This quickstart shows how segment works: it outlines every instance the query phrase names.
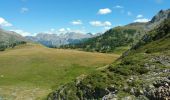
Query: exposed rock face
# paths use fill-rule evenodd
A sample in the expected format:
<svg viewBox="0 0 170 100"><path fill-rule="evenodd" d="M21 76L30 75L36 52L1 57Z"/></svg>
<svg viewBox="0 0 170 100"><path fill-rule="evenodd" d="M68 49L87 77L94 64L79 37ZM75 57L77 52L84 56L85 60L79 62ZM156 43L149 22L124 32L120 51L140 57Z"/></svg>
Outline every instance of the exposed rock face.
<svg viewBox="0 0 170 100"><path fill-rule="evenodd" d="M149 23L147 23L146 27L152 29L156 26L158 25L164 20L168 18L170 18L170 9L166 10L160 10L158 14L153 17Z"/></svg>
<svg viewBox="0 0 170 100"><path fill-rule="evenodd" d="M0 28L0 42L3 41L7 43L11 41L9 40L14 41L26 41L26 39L20 35L16 33L11 31L7 31Z"/></svg>
<svg viewBox="0 0 170 100"><path fill-rule="evenodd" d="M108 91L107 95L103 96L102 99L103 100L114 100L115 99L116 100L117 99L117 95L115 94L119 91L114 87L116 86L113 85L106 89Z"/></svg>
<svg viewBox="0 0 170 100"><path fill-rule="evenodd" d="M168 100L166 99L170 98L170 80L166 78L164 79L155 81L155 83L153 83L154 87L155 88L151 88L147 93L146 91L146 96L152 100Z"/></svg>
<svg viewBox="0 0 170 100"><path fill-rule="evenodd" d="M166 56L162 55L163 56L159 56L151 59L152 62L157 62L162 64L166 66L170 66L170 56Z"/></svg>
<svg viewBox="0 0 170 100"><path fill-rule="evenodd" d="M51 47L58 47L62 45L71 44L75 44L80 42L84 39L93 38L91 37L97 36L89 33L85 34L81 33L69 32L71 33L59 34L60 35L54 34L50 34L42 33L38 34L35 36L26 36L27 39L35 42L38 42L46 46Z"/></svg>

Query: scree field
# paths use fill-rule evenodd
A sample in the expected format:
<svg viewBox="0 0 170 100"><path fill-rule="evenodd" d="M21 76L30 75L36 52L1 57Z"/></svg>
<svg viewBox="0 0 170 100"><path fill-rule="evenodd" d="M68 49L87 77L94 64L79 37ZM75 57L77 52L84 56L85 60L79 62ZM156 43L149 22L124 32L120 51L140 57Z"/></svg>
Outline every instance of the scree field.
<svg viewBox="0 0 170 100"><path fill-rule="evenodd" d="M85 75L94 72L99 68L111 63L120 56L115 54L110 54L94 53L72 50L55 49L47 48L37 44L27 43L29 44L18 46L12 49L9 49L3 52L0 52L0 99L2 98L4 99L11 100L21 100L42 99L46 97L52 90L57 88L58 86L71 81L77 77L81 75Z"/></svg>

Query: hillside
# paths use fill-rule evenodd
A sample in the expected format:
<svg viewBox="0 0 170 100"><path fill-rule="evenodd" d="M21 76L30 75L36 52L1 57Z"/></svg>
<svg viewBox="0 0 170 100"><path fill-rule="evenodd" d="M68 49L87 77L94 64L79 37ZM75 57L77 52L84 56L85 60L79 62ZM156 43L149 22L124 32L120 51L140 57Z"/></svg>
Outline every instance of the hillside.
<svg viewBox="0 0 170 100"><path fill-rule="evenodd" d="M142 36L146 34L146 32L152 29L156 26L160 24L163 20L169 18L170 16L170 9L164 11L162 10L155 15L150 22L144 23L132 23L124 26L118 27L113 28L105 32L104 34L97 37L91 38L87 40L77 44L64 45L60 47L63 48L67 48L78 49L88 51L95 51L105 53L109 52L118 53L120 54L129 49L132 45L136 44L136 43Z"/></svg>
<svg viewBox="0 0 170 100"><path fill-rule="evenodd" d="M2 29L0 29L0 51L3 51L7 48L12 47L12 48L19 44L25 44L26 43L26 39L20 35L14 32L8 31L6 31Z"/></svg>
<svg viewBox="0 0 170 100"><path fill-rule="evenodd" d="M108 52L112 52L117 49L121 50L122 52L128 49L128 47L130 47L135 41L139 39L142 35L143 30L142 30L138 28L128 27L129 28L125 27L118 27L111 29L104 33L103 35L92 38L77 44L64 45L60 47L63 48L67 48L78 49L87 51L91 51L93 52L95 51L104 53Z"/></svg>
<svg viewBox="0 0 170 100"><path fill-rule="evenodd" d="M103 70L97 72L85 77L81 77L77 78L74 82L66 84L67 85L62 86L48 96L48 100L101 100L99 99L108 100L115 100L119 99L124 100L169 100L170 98L170 41L170 18L161 23L161 24L152 30L146 33L134 47L132 47L130 51L116 62L112 64L107 68Z"/></svg>
<svg viewBox="0 0 170 100"><path fill-rule="evenodd" d="M120 56L118 55L111 54L91 53L85 52L72 50L54 49L44 47L44 46L37 44L28 43L26 44L17 46L14 48L10 48L0 53L0 99L5 100L32 100L41 99L51 92L51 91L57 87L62 84L65 84L80 75L85 75L90 73L95 72L96 68L99 68L111 63Z"/></svg>

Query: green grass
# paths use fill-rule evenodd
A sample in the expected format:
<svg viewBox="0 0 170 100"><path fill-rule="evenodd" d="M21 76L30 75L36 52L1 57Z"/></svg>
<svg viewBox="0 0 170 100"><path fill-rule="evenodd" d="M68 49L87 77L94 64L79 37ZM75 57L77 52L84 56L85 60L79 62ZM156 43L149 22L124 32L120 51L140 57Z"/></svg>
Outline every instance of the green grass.
<svg viewBox="0 0 170 100"><path fill-rule="evenodd" d="M120 46L122 47L118 47L113 50L114 55L115 54L119 54L120 55L129 49L130 49L130 46Z"/></svg>
<svg viewBox="0 0 170 100"><path fill-rule="evenodd" d="M11 99L9 98L15 99L24 98L25 100L31 98L35 99L36 98L41 98L46 96L50 92L54 89L63 84L67 83L71 81L77 77L82 74L88 74L93 72L98 68L106 65L111 63L120 56L118 55L110 54L94 53L79 51L72 50L54 49L47 48L40 45L27 43L29 44L18 46L16 48L10 49L5 50L7 51L0 52L0 97L7 97L7 99ZM35 92L36 90L36 93L32 93Z"/></svg>

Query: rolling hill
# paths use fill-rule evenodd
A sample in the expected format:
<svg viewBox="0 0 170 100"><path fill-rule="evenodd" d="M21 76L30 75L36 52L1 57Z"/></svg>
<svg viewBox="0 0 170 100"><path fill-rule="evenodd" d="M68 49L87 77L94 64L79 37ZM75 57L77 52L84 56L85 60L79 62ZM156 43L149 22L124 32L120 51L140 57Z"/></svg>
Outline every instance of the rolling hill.
<svg viewBox="0 0 170 100"><path fill-rule="evenodd" d="M52 90L57 88L59 85L67 83L71 81L80 75L84 75L95 72L96 70L97 69L111 63L120 56L118 55L111 54L91 53L85 52L72 50L54 49L48 48L38 44L26 43L28 44L19 45L14 48L9 48L2 52L0 52L0 99L11 100L20 100L41 99L51 92Z"/></svg>

